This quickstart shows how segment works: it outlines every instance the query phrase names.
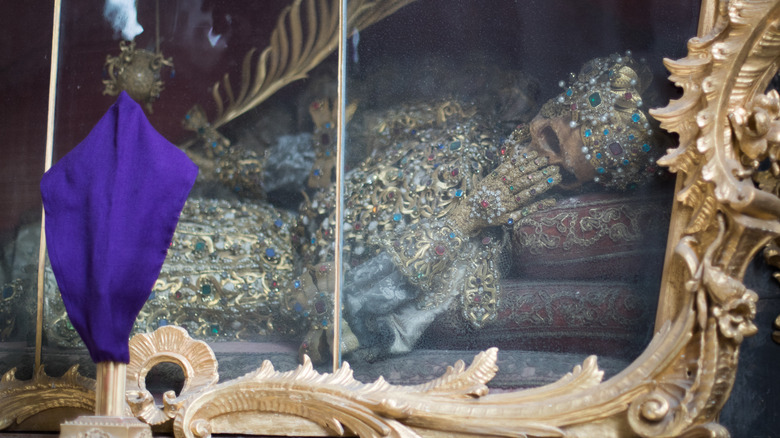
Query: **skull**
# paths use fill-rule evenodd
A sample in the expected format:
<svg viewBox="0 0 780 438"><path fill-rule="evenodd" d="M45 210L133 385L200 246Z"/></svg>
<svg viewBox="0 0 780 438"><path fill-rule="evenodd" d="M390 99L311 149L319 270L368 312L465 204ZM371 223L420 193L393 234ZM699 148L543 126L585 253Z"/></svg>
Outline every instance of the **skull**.
<svg viewBox="0 0 780 438"><path fill-rule="evenodd" d="M585 182L592 181L596 173L593 166L582 151L584 145L581 136L579 126L571 127L568 121L563 117L548 118L538 115L530 123L531 142L528 147L543 156L549 157L549 164L560 166L562 179L561 187L569 189L577 188Z"/></svg>

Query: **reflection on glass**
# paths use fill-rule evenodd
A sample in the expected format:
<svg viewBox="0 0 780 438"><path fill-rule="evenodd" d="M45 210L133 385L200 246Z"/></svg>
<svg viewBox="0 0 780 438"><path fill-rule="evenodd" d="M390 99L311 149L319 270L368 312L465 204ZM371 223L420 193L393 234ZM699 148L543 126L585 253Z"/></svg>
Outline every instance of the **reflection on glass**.
<svg viewBox="0 0 780 438"><path fill-rule="evenodd" d="M651 334L671 199L670 180L654 163L671 142L648 117L647 109L669 95L665 85L652 84L654 74L662 79L661 49L671 41L659 41L656 46L637 30L652 23L614 3L598 11L568 4L525 6L499 1L486 7L465 1L438 8L432 3L416 3L375 28L351 35L347 97L357 108L349 123L344 206L345 274L343 301L345 357L364 381L383 375L399 383L419 383L439 376L447 364L493 346L500 346L498 386L512 387L542 384L558 378L589 354L600 354L600 364L609 375L622 369L643 349ZM332 227L321 211L304 208L301 213L320 225L315 231L325 235ZM335 202L330 191L311 197L319 205ZM329 242L319 242L319 255L326 252ZM682 51L685 32L677 37Z"/></svg>

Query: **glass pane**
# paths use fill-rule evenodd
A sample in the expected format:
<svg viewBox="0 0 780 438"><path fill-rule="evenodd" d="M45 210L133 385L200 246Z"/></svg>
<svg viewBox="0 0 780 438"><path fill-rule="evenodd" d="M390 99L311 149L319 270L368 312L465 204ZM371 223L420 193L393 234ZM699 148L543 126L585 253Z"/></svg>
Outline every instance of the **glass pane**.
<svg viewBox="0 0 780 438"><path fill-rule="evenodd" d="M308 111L313 101L335 99L332 46L316 49L321 58L331 60L310 73L311 80L295 82L292 74L282 74L276 79L289 86L270 89L257 83L261 51L272 42L271 35L288 1L253 2L171 1L139 0L137 19L143 30L130 46L103 15L103 9L65 0L63 7L61 63L57 99L55 162L81 142L117 98L112 95L123 88L142 105L151 124L166 138L187 152L201 170L182 214L159 279L134 325L133 333L150 332L164 325L184 326L192 337L209 342L218 357L221 380L234 378L259 367L263 359L270 359L278 370L288 370L298 365L299 349L319 343L322 330L307 335L305 312L296 291L314 288L298 254L297 208L316 157L311 148L316 127ZM69 321L50 268L47 272L44 361L51 373L61 372L77 362L82 364L81 372L90 375L95 370L80 338ZM231 105L229 95L239 100L242 88L247 92L244 101ZM220 102L213 95L212 86L219 81ZM225 110L221 118L217 112L221 104Z"/></svg>
<svg viewBox="0 0 780 438"><path fill-rule="evenodd" d="M31 379L34 362L34 350L36 321L37 273L40 233L41 204L38 184L44 167L51 44L52 7L40 6L37 10L17 8L7 14L10 19L4 21L3 31L4 41L18 39L17 43L7 45L0 53L0 93L3 97L0 107L0 129L4 137L0 162L0 374L17 367L16 378ZM35 23L38 33L26 32L31 23ZM24 33L26 38L13 38Z"/></svg>
<svg viewBox="0 0 780 438"><path fill-rule="evenodd" d="M652 335L674 183L654 162L675 140L660 130L646 111L665 104L678 93L668 81L661 59L683 57L687 38L694 34L699 8L695 0L675 3L602 1L596 2L416 1L381 23L349 35L346 102L357 107L347 127L344 220L343 356L363 381L383 376L394 383L413 384L436 378L457 359L471 360L478 351L499 346L499 374L491 384L498 387L522 387L550 383L594 353L608 377L623 369L641 353ZM321 204L333 198L323 192L311 198ZM321 223L320 231L325 234L333 224Z"/></svg>

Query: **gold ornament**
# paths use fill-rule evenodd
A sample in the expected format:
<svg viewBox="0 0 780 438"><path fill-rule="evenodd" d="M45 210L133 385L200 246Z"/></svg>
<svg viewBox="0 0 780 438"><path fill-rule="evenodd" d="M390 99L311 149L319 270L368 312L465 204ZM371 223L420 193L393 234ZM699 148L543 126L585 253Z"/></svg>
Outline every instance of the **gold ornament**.
<svg viewBox="0 0 780 438"><path fill-rule="evenodd" d="M120 54L116 56L107 56L105 66L109 78L102 81L105 86L103 93L114 96L125 90L132 99L144 104L147 110L152 113L152 103L158 99L163 88L163 83L161 79L161 71L164 66L173 67L172 58L165 58L160 51L156 53L141 49L136 49L135 41L121 41L120 46Z"/></svg>

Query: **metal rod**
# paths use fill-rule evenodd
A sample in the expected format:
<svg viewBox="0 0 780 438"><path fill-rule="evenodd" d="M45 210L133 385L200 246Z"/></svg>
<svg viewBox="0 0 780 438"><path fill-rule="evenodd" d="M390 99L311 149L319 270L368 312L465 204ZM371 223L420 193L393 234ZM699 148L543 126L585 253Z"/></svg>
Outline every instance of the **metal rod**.
<svg viewBox="0 0 780 438"><path fill-rule="evenodd" d="M98 362L97 367L96 396L95 415L100 416L105 416L122 417L124 413L126 378L126 364L118 362Z"/></svg>
<svg viewBox="0 0 780 438"><path fill-rule="evenodd" d="M346 106L346 91L345 76L346 66L345 45L347 33L347 0L340 0L339 19L338 68L338 91L337 95L338 105L337 117L336 182L336 212L334 262L334 310L332 352L334 373L341 365L341 350L340 346L341 332L341 308L342 266L342 254L343 241L342 237L343 211L343 196L344 144Z"/></svg>
<svg viewBox="0 0 780 438"><path fill-rule="evenodd" d="M61 0L54 0L52 35L50 73L48 104L47 126L45 152L44 172L48 171L52 164L57 84L61 11ZM45 222L45 213L42 208L38 265L36 319L35 354L35 370L41 366L42 354L42 343L44 292L44 273L46 258Z"/></svg>

